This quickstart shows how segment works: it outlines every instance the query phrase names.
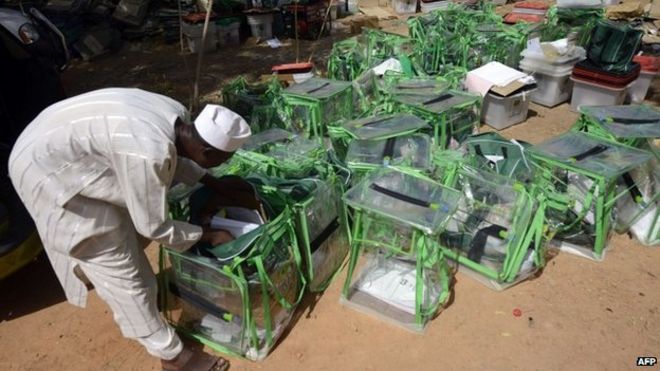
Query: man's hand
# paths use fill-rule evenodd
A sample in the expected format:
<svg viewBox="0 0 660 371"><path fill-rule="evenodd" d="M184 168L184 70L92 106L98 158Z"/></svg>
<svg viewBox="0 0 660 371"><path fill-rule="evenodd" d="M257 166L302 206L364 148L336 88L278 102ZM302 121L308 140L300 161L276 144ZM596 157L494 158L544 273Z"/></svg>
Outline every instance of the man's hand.
<svg viewBox="0 0 660 371"><path fill-rule="evenodd" d="M234 237L228 232L224 230L219 230L205 229L202 234L201 241L207 242L214 246L223 244L234 240Z"/></svg>

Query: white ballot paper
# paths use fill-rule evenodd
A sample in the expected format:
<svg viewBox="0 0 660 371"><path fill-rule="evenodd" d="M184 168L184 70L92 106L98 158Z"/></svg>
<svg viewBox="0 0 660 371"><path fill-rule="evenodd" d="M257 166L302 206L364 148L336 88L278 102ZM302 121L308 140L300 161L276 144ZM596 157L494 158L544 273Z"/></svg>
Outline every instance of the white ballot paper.
<svg viewBox="0 0 660 371"><path fill-rule="evenodd" d="M415 314L415 300L416 270L414 264L411 264L399 261L391 261L384 266L375 266L362 277L358 286L358 290L370 295L389 304L398 309L411 314ZM423 293L424 298L427 294L427 290L432 290L428 293L431 298L431 301L436 300L440 294L440 290L437 288L424 286Z"/></svg>
<svg viewBox="0 0 660 371"><path fill-rule="evenodd" d="M258 211L240 207L225 207L226 217L214 216L211 220L210 225L212 229L220 229L228 231L235 239L254 230L264 223L264 222Z"/></svg>

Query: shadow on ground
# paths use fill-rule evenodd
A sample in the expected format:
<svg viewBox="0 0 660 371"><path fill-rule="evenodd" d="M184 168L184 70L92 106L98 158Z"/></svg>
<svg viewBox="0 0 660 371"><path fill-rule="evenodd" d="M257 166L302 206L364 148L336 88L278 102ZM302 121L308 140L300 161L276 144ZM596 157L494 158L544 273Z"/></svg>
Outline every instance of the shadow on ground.
<svg viewBox="0 0 660 371"><path fill-rule="evenodd" d="M0 323L6 321L10 321L41 310L66 300L63 290L45 254L41 253L35 260L4 280L0 282L0 291L2 298L2 305L0 305Z"/></svg>

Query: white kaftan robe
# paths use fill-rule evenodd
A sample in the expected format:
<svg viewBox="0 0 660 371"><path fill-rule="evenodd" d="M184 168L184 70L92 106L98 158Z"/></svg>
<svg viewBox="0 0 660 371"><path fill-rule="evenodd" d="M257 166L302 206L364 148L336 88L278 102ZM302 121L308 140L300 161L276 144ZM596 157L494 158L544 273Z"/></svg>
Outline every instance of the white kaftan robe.
<svg viewBox="0 0 660 371"><path fill-rule="evenodd" d="M73 272L78 265L95 286L98 293L110 306L124 336L133 338L150 336L165 326L156 308L156 279L137 241L136 233L162 244L184 249L198 241L202 233L201 227L169 219L166 194L174 179L194 185L206 172L190 160L177 157L174 125L177 118L189 123L188 113L181 104L167 97L137 89L112 88L95 91L65 100L50 106L34 119L17 140L10 157L9 172L14 186L35 222L47 254L70 302L84 307L88 290Z"/></svg>

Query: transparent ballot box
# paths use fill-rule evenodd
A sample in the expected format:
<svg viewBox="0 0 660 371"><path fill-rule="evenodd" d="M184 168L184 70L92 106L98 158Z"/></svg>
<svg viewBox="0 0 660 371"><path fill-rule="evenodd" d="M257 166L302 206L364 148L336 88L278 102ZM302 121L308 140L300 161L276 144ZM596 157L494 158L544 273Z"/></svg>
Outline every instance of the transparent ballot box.
<svg viewBox="0 0 660 371"><path fill-rule="evenodd" d="M435 145L441 148L454 148L465 140L468 136L477 132L480 118L481 97L454 90L450 90L442 93L428 95L398 94L393 96L394 102L404 110L414 114L424 120L432 126L432 136Z"/></svg>
<svg viewBox="0 0 660 371"><path fill-rule="evenodd" d="M279 100L283 89L279 81L275 77L266 83L258 83L250 84L242 75L222 87L222 102L224 106L235 112L245 119L249 124L253 133L257 133L273 127L282 127L283 123L277 111L275 101Z"/></svg>
<svg viewBox="0 0 660 371"><path fill-rule="evenodd" d="M573 129L586 132L591 134L622 143L637 147L643 143L650 139L660 138L660 110L651 106L641 105L627 105L623 106L596 106L580 107L581 116Z"/></svg>
<svg viewBox="0 0 660 371"><path fill-rule="evenodd" d="M446 256L459 262L464 267L473 272L472 276L496 290L504 289L529 277L538 271L544 264L545 253L543 244L544 210L523 185L507 177L495 174L487 170L462 166L447 184L462 193L457 210L452 216L439 236L439 243Z"/></svg>
<svg viewBox="0 0 660 371"><path fill-rule="evenodd" d="M370 175L346 193L343 198L353 212L351 228L351 251L347 276L342 295L342 304L378 316L410 330L421 332L448 298L450 277L445 259L435 240L457 205L459 193L427 179L388 169Z"/></svg>
<svg viewBox="0 0 660 371"><path fill-rule="evenodd" d="M301 258L295 244L294 232L289 221L291 216L287 208L279 212L269 211L269 220L242 234L228 229L237 238L230 242L216 246L201 242L186 251L179 251L166 247L161 247L160 264L160 287L161 305L168 321L182 333L220 352L241 356L254 360L263 360L287 327L304 290L304 284L297 263ZM190 205L193 220L209 191L202 188L192 194ZM233 220L246 222L235 214Z"/></svg>
<svg viewBox="0 0 660 371"><path fill-rule="evenodd" d="M620 233L628 232L644 245L651 246L660 245L660 162L657 157L651 161L622 175L617 182L618 192L622 195L617 202L616 209L615 232Z"/></svg>
<svg viewBox="0 0 660 371"><path fill-rule="evenodd" d="M295 132L302 133L309 138L322 138L326 131L325 126L353 116L353 95L351 82L340 81L317 78L312 78L302 83L293 85L286 89L282 94L285 103L284 108L289 121L287 128Z"/></svg>
<svg viewBox="0 0 660 371"><path fill-rule="evenodd" d="M581 132L569 132L531 147L530 152L538 165L537 174L550 184L548 198L565 199L567 207L563 209L548 208L548 222L556 233L553 242L563 250L586 257L601 260L608 242L614 221L616 202L638 184L630 183L625 187L617 186L619 179L627 173L648 164L652 159L652 153L609 141Z"/></svg>
<svg viewBox="0 0 660 371"><path fill-rule="evenodd" d="M262 177L254 180L262 192L268 192L271 199L277 197L280 203L288 206L292 211L292 221L296 231L297 243L303 261L301 267L310 291L315 292L323 291L332 281L344 261L349 250L347 218L346 210L341 200L343 185L316 178L309 178L290 180Z"/></svg>
<svg viewBox="0 0 660 371"><path fill-rule="evenodd" d="M328 131L332 139L335 150L345 153L347 148L353 140L383 140L395 137L411 134L423 130L428 130L430 127L421 119L411 114L390 114L388 115L380 115L348 121L339 126L332 126L328 127Z"/></svg>
<svg viewBox="0 0 660 371"><path fill-rule="evenodd" d="M357 140L350 143L346 157L345 162L354 175L354 178L358 180L363 176L376 169L386 166L395 167L409 171L416 172L425 173L429 172L432 166L431 157L431 139L428 135L422 134L412 134L398 137L393 137L382 140Z"/></svg>
<svg viewBox="0 0 660 371"><path fill-rule="evenodd" d="M574 130L586 132L613 141L650 151L655 155L655 159L651 163L625 174L619 180L620 187L626 188L632 178L636 186L631 188L631 192L621 198L617 204L616 232L621 233L629 232L642 243L650 246L660 244L660 193L658 189L660 180L660 151L655 143L660 137L660 110L651 106L641 105L627 105L625 106L606 106L584 107L579 108L582 114L575 126Z"/></svg>
<svg viewBox="0 0 660 371"><path fill-rule="evenodd" d="M241 163L247 169L253 172L288 178L309 176L325 164L326 152L323 146L317 141L305 138L279 128L273 128L252 136L243 147L235 153L236 161Z"/></svg>

